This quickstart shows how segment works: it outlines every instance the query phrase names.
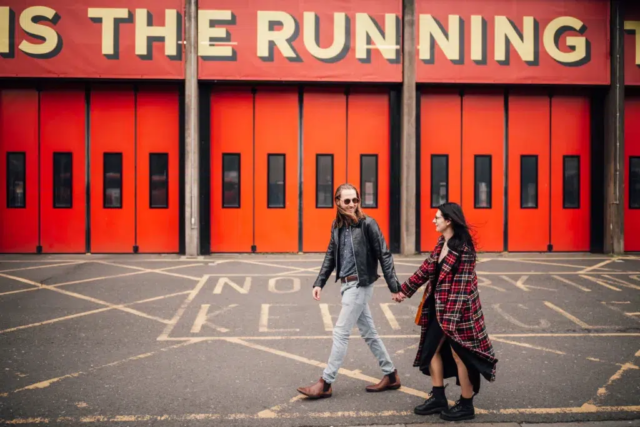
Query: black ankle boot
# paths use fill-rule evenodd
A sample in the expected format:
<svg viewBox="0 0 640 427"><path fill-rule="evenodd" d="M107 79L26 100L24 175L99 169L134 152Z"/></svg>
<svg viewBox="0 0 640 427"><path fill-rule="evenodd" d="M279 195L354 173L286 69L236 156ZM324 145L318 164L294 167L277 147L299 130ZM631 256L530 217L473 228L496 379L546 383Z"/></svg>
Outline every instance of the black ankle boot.
<svg viewBox="0 0 640 427"><path fill-rule="evenodd" d="M449 409L442 411L440 415L440 418L447 421L456 421L469 420L475 418L475 413L473 403L473 398L466 399L461 396L454 406Z"/></svg>
<svg viewBox="0 0 640 427"><path fill-rule="evenodd" d="M414 408L414 413L418 415L429 415L439 413L443 411L448 409L448 403L445 394L445 387L433 387L431 394L427 400L422 404Z"/></svg>

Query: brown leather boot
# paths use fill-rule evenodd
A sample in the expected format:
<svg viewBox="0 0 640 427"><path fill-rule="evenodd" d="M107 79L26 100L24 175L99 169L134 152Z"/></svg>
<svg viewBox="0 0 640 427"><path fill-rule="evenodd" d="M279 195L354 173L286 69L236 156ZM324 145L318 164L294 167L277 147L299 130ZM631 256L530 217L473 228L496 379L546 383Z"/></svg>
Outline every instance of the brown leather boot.
<svg viewBox="0 0 640 427"><path fill-rule="evenodd" d="M366 387L366 392L380 392L388 390L396 390L401 387L401 383L396 369L393 374L385 375L379 383L375 385L371 385Z"/></svg>
<svg viewBox="0 0 640 427"><path fill-rule="evenodd" d="M326 383L322 377L321 377L318 382L313 385L309 387L301 387L296 390L306 396L312 399L328 398L332 396L332 389L331 384Z"/></svg>

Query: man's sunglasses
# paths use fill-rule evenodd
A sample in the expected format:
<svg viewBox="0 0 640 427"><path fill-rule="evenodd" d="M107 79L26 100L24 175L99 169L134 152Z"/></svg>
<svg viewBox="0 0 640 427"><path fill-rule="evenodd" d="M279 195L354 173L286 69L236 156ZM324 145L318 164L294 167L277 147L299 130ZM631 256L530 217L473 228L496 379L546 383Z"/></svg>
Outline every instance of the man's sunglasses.
<svg viewBox="0 0 640 427"><path fill-rule="evenodd" d="M352 199L345 199L343 200L344 204L349 205L350 205L352 201L354 204L358 204L359 203L359 199L358 198L354 198Z"/></svg>

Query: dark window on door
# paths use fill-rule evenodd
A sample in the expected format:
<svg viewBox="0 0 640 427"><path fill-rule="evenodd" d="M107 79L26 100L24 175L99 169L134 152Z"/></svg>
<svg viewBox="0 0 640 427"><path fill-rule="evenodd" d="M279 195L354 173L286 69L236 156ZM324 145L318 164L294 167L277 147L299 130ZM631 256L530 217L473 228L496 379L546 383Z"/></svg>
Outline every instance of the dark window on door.
<svg viewBox="0 0 640 427"><path fill-rule="evenodd" d="M285 195L286 197L285 187L286 171L285 173L286 161L285 154L268 154L268 208L285 208Z"/></svg>
<svg viewBox="0 0 640 427"><path fill-rule="evenodd" d="M448 155L431 155L431 207L436 208L442 204L448 202Z"/></svg>
<svg viewBox="0 0 640 427"><path fill-rule="evenodd" d="M168 208L168 153L150 153L150 168L149 166L150 180L150 208Z"/></svg>
<svg viewBox="0 0 640 427"><path fill-rule="evenodd" d="M223 154L223 185L222 204L223 208L240 208L240 192L241 154Z"/></svg>
<svg viewBox="0 0 640 427"><path fill-rule="evenodd" d="M53 183L54 189L53 187L54 195L53 193L54 208L72 208L72 153L53 153L53 160L54 164L53 171L54 176Z"/></svg>
<svg viewBox="0 0 640 427"><path fill-rule="evenodd" d="M333 184L334 178L333 163L334 159L333 155L322 155L318 154L316 157L316 208L333 208Z"/></svg>
<svg viewBox="0 0 640 427"><path fill-rule="evenodd" d="M474 206L478 209L490 209L492 206L492 157L489 155L476 155L474 161L474 180L475 196Z"/></svg>
<svg viewBox="0 0 640 427"><path fill-rule="evenodd" d="M104 153L103 165L104 175L103 181L104 185L103 202L104 208L122 208L122 153Z"/></svg>
<svg viewBox="0 0 640 427"><path fill-rule="evenodd" d="M7 208L26 208L26 152L8 152L6 157L7 167L7 185Z"/></svg>
<svg viewBox="0 0 640 427"><path fill-rule="evenodd" d="M521 208L526 209L536 209L538 206L538 155L523 155L521 158Z"/></svg>
<svg viewBox="0 0 640 427"><path fill-rule="evenodd" d="M361 155L361 181L360 185L361 199L361 207L366 208L378 208L378 155Z"/></svg>
<svg viewBox="0 0 640 427"><path fill-rule="evenodd" d="M580 208L580 156L563 156L563 209L576 209Z"/></svg>
<svg viewBox="0 0 640 427"><path fill-rule="evenodd" d="M640 209L640 157L630 157L629 166L629 209Z"/></svg>

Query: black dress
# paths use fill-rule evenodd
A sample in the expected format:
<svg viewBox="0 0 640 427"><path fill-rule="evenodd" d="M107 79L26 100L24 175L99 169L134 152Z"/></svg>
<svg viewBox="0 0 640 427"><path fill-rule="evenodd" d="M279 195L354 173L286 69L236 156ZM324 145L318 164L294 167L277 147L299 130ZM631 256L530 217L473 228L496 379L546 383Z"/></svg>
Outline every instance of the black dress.
<svg viewBox="0 0 640 427"><path fill-rule="evenodd" d="M440 354L442 359L444 378L456 377L456 384L460 385L456 363L451 350L452 348L464 363L469 374L469 378L473 386L474 393L478 393L480 389L480 375L482 374L486 377L490 376L492 369L492 365L487 361L477 356L456 342L447 337L444 333L437 319L436 313L435 298L436 289L434 287L426 302L428 306L428 325L426 338L423 345L419 367L423 374L430 376L429 366L432 358L436 353L438 345L444 336L446 337L441 349ZM442 265L442 261L436 264L435 278L439 277L440 272Z"/></svg>

